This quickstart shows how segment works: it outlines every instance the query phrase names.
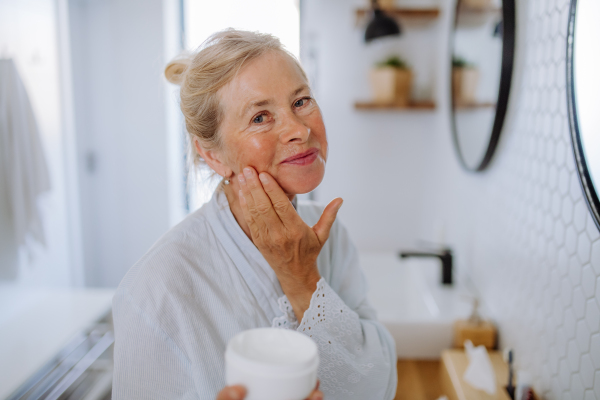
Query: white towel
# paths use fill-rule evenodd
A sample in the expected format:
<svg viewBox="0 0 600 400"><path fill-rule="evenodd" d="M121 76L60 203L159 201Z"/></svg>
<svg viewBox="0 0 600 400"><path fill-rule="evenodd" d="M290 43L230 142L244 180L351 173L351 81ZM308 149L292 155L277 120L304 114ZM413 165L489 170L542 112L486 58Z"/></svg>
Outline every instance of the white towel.
<svg viewBox="0 0 600 400"><path fill-rule="evenodd" d="M14 63L12 59L1 59L0 64L0 186L6 189L7 193L0 194L7 200L12 217L12 224L15 230L16 243L20 246L26 245L33 239L44 245L46 244L43 228L42 217L38 208L38 196L50 189L50 183L48 170L34 114L24 85L20 78Z"/></svg>

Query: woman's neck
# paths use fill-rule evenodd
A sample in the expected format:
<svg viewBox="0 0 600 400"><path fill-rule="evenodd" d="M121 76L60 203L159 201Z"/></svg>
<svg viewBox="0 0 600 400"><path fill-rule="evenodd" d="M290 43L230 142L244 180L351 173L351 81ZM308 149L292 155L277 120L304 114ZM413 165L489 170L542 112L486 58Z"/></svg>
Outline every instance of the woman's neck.
<svg viewBox="0 0 600 400"><path fill-rule="evenodd" d="M221 183L229 204L231 212L239 225L251 241L252 239L250 229L247 223L245 218L241 207L239 201L238 193L240 189L239 183L236 177L230 179L231 183L228 185ZM288 195L287 195L290 201L293 201L295 195Z"/></svg>

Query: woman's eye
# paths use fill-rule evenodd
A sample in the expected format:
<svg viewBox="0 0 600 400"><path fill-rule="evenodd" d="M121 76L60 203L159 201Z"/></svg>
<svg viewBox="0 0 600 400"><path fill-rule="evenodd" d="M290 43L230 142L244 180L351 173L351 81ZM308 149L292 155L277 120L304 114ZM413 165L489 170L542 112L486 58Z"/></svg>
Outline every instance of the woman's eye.
<svg viewBox="0 0 600 400"><path fill-rule="evenodd" d="M309 101L311 99L309 98L304 98L297 100L294 104L295 107L301 107L305 105L305 103Z"/></svg>
<svg viewBox="0 0 600 400"><path fill-rule="evenodd" d="M253 120L254 123L260 123L264 122L264 114L259 114L261 115L256 116Z"/></svg>

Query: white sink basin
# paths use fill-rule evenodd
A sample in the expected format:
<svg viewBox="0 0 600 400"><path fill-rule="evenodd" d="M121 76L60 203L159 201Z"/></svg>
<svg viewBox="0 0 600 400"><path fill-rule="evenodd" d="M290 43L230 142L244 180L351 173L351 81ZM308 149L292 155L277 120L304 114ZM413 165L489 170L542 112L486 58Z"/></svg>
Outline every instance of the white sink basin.
<svg viewBox="0 0 600 400"><path fill-rule="evenodd" d="M472 306L466 296L472 296L472 292L459 282L450 287L441 284L441 267L439 259L400 259L396 253L360 253L361 265L366 275L369 286L368 296L371 303L377 311L379 320L385 325L395 339L398 358L425 359L438 359L442 350L452 347L453 336L452 325L456 319L466 319L470 314Z"/></svg>

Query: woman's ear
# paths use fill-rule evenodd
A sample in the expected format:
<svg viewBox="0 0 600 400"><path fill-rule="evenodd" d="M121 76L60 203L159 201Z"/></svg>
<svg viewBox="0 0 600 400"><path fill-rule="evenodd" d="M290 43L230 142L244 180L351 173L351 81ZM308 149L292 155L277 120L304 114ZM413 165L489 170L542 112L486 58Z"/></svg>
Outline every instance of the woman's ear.
<svg viewBox="0 0 600 400"><path fill-rule="evenodd" d="M194 146L197 152L209 166L212 169L218 174L224 177L228 177L232 175L232 171L229 167L224 161L221 153L213 150L207 150L202 147L199 142L198 139L194 138L193 141Z"/></svg>

